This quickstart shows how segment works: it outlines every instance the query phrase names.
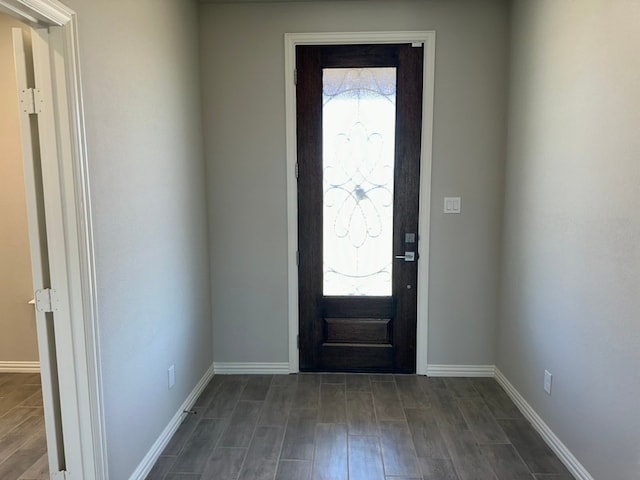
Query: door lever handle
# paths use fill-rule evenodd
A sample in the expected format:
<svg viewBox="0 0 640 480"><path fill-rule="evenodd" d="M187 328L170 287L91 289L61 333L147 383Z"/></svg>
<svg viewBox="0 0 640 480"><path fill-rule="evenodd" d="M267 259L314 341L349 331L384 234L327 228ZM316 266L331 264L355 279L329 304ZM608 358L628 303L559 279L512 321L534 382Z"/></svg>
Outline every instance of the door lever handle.
<svg viewBox="0 0 640 480"><path fill-rule="evenodd" d="M415 261L415 252L411 252L407 251L404 255L398 255L394 257L397 259L404 259L405 262L411 262Z"/></svg>

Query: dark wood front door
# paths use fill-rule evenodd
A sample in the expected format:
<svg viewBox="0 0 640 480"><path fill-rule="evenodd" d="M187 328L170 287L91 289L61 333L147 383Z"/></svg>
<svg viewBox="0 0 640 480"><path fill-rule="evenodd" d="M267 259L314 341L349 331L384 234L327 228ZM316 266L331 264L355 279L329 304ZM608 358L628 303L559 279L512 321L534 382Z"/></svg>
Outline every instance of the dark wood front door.
<svg viewBox="0 0 640 480"><path fill-rule="evenodd" d="M301 371L336 371L415 372L416 362L418 219L422 106L423 46L399 45L298 46L296 53L299 275L299 338Z"/></svg>

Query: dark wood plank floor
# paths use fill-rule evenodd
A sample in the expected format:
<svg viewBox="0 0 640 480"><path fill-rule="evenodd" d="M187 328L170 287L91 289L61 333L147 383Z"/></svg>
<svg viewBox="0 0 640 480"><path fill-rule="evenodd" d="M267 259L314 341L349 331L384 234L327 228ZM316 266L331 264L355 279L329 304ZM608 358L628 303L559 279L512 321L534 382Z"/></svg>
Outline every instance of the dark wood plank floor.
<svg viewBox="0 0 640 480"><path fill-rule="evenodd" d="M0 373L0 480L45 480L49 478L40 378L40 374L16 374Z"/></svg>
<svg viewBox="0 0 640 480"><path fill-rule="evenodd" d="M197 413L186 418L148 476L148 480L522 480L569 480L573 477L524 418L495 380L486 378L430 378L412 375L303 374L283 376L258 375L248 376L214 376L194 406Z"/></svg>

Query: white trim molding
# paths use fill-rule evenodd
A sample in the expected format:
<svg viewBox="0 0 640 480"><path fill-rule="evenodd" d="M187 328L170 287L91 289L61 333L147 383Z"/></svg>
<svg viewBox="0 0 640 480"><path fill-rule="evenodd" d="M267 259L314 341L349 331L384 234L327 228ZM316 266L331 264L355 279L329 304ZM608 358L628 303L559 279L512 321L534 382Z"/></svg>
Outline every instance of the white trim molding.
<svg viewBox="0 0 640 480"><path fill-rule="evenodd" d="M494 377L495 373L495 365L453 365L431 364L427 366L426 375L432 377Z"/></svg>
<svg viewBox="0 0 640 480"><path fill-rule="evenodd" d="M288 373L295 373L299 371L299 356L297 341L299 331L298 278L297 256L298 242L297 198L297 180L295 175L297 159L296 128L296 99L294 78L295 64L295 50L297 45L420 43L424 46L422 125L420 181L419 230L419 241L420 259L418 265L417 329L416 334L416 374L427 374L427 343L429 291L430 212L434 91L435 85L435 53L436 31L412 31L373 32L286 33L284 37L285 59L286 160L288 244L287 248L289 344L289 354Z"/></svg>
<svg viewBox="0 0 640 480"><path fill-rule="evenodd" d="M55 0L0 0L0 6L4 7L9 11L18 15L32 24L39 24L47 26L63 26L71 20L73 13L70 9L63 4Z"/></svg>
<svg viewBox="0 0 640 480"><path fill-rule="evenodd" d="M65 395L60 395L61 425L64 432L65 466L67 476L104 480L108 478L105 426L103 406L97 315L97 300L93 251L92 222L80 69L76 13L58 0L0 0L0 6L12 15L35 28L34 46L38 46L38 88L44 88L54 108L47 112L47 128L40 128L40 134L46 135L47 143L40 148L47 153L47 160L42 160L48 171L44 202L47 212L47 226L51 283L64 299L64 308L56 313L56 334L58 379ZM52 427L51 416L46 414L48 444L57 437ZM49 448L50 469L61 466L53 449ZM45 398L44 403L52 405L53 399ZM45 371L47 362L43 361L41 367ZM52 475L58 477L59 473L53 469Z"/></svg>
<svg viewBox="0 0 640 480"><path fill-rule="evenodd" d="M214 362L214 373L218 374L290 374L289 362Z"/></svg>
<svg viewBox="0 0 640 480"><path fill-rule="evenodd" d="M174 434L176 432L186 415L185 410L190 410L202 392L210 381L214 374L214 366L211 365L189 395L178 409L168 424L154 443L134 472L128 480L144 480L149 473Z"/></svg>
<svg viewBox="0 0 640 480"><path fill-rule="evenodd" d="M495 378L513 401L521 412L543 439L569 470L574 477L579 480L595 480L584 467L535 411L498 368L496 366L495 371Z"/></svg>
<svg viewBox="0 0 640 480"><path fill-rule="evenodd" d="M0 373L40 373L40 361L0 361Z"/></svg>

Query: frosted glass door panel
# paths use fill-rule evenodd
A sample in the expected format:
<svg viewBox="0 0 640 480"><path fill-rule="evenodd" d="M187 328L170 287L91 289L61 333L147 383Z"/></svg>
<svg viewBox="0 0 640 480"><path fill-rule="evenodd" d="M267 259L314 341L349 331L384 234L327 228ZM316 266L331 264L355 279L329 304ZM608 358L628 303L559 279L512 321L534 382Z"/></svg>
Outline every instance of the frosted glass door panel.
<svg viewBox="0 0 640 480"><path fill-rule="evenodd" d="M328 296L391 296L392 291L394 160L396 103L396 68L323 68L323 295Z"/></svg>

